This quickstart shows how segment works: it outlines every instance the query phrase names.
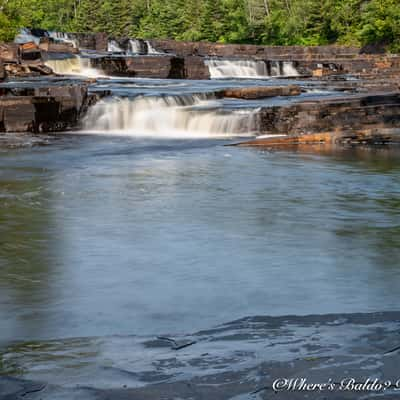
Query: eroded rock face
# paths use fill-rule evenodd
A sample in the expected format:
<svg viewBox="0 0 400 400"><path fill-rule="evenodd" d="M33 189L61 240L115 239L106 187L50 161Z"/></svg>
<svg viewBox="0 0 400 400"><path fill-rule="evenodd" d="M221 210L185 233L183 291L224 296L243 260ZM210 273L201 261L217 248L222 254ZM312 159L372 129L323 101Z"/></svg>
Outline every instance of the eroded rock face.
<svg viewBox="0 0 400 400"><path fill-rule="evenodd" d="M209 69L205 63L203 57L195 56L184 56L184 72L183 74L185 79L210 79L210 74Z"/></svg>
<svg viewBox="0 0 400 400"><path fill-rule="evenodd" d="M168 79L169 78L184 78L184 59L171 56L146 56L124 57L107 56L107 57L92 59L92 66L103 70L107 75L152 78Z"/></svg>
<svg viewBox="0 0 400 400"><path fill-rule="evenodd" d="M327 143L345 143L358 144L363 143L376 144L400 142L400 93L376 93L346 97L340 97L332 99L307 101L284 106L267 107L262 109L259 115L260 133L267 136L241 144L248 146L276 146L322 142Z"/></svg>
<svg viewBox="0 0 400 400"><path fill-rule="evenodd" d="M86 84L77 84L73 85L54 86L37 88L22 88L18 90L11 88L3 89L3 95L0 99L0 131L5 132L30 132L34 133L60 131L72 128L77 125L81 116L87 109L92 104L97 100L97 95L88 95L88 89Z"/></svg>

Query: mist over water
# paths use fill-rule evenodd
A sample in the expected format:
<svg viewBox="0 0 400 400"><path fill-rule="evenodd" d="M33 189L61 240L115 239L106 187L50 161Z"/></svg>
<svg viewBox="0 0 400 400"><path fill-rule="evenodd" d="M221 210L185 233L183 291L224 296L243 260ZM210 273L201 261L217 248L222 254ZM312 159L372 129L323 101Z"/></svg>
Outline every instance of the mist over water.
<svg viewBox="0 0 400 400"><path fill-rule="evenodd" d="M79 56L74 56L74 57L59 59L51 59L47 60L45 64L53 70L56 74L65 75L73 75L94 78L105 76L104 72L99 69L91 67L91 59Z"/></svg>
<svg viewBox="0 0 400 400"><path fill-rule="evenodd" d="M217 101L210 96L204 95L171 95L154 97L139 96L135 98L118 98L114 97L100 102L90 109L83 121L83 130L88 131L137 136L150 136L160 138L196 138L246 136L256 135L257 129L257 109L224 110Z"/></svg>

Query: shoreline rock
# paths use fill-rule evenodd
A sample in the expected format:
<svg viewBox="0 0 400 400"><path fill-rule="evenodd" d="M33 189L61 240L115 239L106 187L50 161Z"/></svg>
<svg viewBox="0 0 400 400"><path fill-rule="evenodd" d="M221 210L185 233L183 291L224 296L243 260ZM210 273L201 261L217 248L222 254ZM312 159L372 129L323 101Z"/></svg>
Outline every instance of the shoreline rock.
<svg viewBox="0 0 400 400"><path fill-rule="evenodd" d="M288 85L286 86L259 86L253 87L235 88L225 89L220 91L216 93L217 97L220 98L224 97L229 98L243 99L247 100L281 96L297 96L301 94L301 90L300 86L296 85Z"/></svg>
<svg viewBox="0 0 400 400"><path fill-rule="evenodd" d="M87 84L72 84L56 86L29 88L23 88L16 90L12 88L2 88L2 96L0 96L0 132L11 132L18 133L27 132L34 133L63 131L76 127L79 123L80 117L86 112L88 107L96 102L100 95L98 94L89 94Z"/></svg>

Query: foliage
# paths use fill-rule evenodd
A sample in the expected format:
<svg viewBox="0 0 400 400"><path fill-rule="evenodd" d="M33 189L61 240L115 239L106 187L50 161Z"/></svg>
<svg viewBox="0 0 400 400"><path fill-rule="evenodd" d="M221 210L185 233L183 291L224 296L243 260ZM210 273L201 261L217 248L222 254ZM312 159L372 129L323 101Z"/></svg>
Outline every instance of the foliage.
<svg viewBox="0 0 400 400"><path fill-rule="evenodd" d="M0 40L11 40L20 26L41 27L45 29L64 31L97 32L103 31L116 36L127 36L149 38L171 38L179 40L200 40L217 41L225 43L251 43L285 45L316 45L332 43L361 45L375 43L383 43L388 45L392 51L400 51L400 0L167 0L0 0Z"/></svg>

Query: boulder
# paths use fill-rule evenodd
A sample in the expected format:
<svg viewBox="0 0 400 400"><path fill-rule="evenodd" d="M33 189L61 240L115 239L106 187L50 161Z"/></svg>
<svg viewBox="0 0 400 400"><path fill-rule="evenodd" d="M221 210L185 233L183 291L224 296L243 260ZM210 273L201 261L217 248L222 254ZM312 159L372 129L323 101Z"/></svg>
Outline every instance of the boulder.
<svg viewBox="0 0 400 400"><path fill-rule="evenodd" d="M263 86L251 87L239 88L225 89L217 92L217 97L223 97L243 99L248 99L246 100L265 98L269 97L284 96L296 96L301 94L301 88L296 85L290 85L286 86Z"/></svg>

